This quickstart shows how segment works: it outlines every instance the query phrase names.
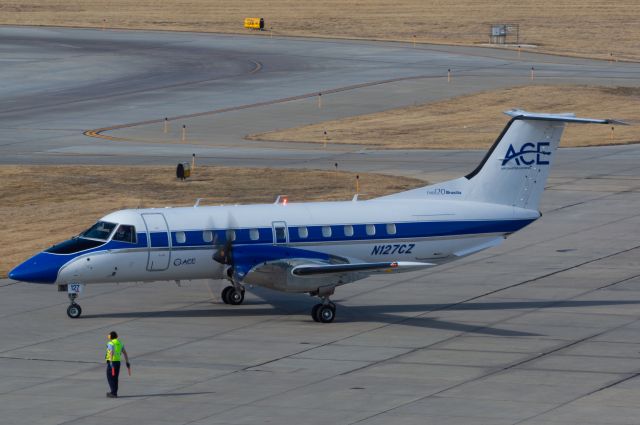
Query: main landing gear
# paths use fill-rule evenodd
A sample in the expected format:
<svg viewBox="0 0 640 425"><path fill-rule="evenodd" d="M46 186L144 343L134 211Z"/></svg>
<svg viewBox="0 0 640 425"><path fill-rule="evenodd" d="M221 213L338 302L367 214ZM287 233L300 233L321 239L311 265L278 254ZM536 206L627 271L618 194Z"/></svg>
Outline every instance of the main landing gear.
<svg viewBox="0 0 640 425"><path fill-rule="evenodd" d="M321 303L317 304L312 308L311 315L312 319L316 322L325 323L331 323L335 319L336 311L336 305L328 299L335 292L335 287L330 286L326 287L322 287L309 295L321 297Z"/></svg>
<svg viewBox="0 0 640 425"><path fill-rule="evenodd" d="M323 303L316 304L312 309L311 316L315 322L327 323L331 323L335 319L336 311L336 305L332 302L330 302L327 297L326 299L323 299Z"/></svg>
<svg viewBox="0 0 640 425"><path fill-rule="evenodd" d="M221 298L225 304L236 305L240 305L244 301L245 291L243 287L228 286L223 289L221 294Z"/></svg>

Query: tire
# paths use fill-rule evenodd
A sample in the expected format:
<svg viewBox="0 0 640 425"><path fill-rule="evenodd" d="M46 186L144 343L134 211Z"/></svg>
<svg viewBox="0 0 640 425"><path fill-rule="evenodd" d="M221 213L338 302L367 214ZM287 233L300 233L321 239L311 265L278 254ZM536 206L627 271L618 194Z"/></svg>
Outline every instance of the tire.
<svg viewBox="0 0 640 425"><path fill-rule="evenodd" d="M318 310L317 315L321 323L331 323L335 319L335 315L336 311L334 307L330 305L322 305Z"/></svg>
<svg viewBox="0 0 640 425"><path fill-rule="evenodd" d="M323 304L317 304L312 308L311 315L312 319L316 322L320 322L320 317L319 319L318 311L322 305Z"/></svg>
<svg viewBox="0 0 640 425"><path fill-rule="evenodd" d="M229 304L229 291L233 289L233 287L229 286L228 286L224 288L221 294L221 298L222 300L225 304Z"/></svg>
<svg viewBox="0 0 640 425"><path fill-rule="evenodd" d="M244 290L239 291L234 288L231 288L227 295L228 297L229 304L234 305L241 305L244 300Z"/></svg>
<svg viewBox="0 0 640 425"><path fill-rule="evenodd" d="M74 303L72 303L67 309L67 314L69 318L75 319L80 317L82 313L82 309L81 308L78 304Z"/></svg>

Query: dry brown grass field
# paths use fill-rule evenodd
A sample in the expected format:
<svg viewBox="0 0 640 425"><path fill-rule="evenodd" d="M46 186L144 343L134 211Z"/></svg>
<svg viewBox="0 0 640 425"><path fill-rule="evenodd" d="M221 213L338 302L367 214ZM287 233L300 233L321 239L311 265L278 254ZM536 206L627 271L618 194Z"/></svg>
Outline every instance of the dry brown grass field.
<svg viewBox="0 0 640 425"><path fill-rule="evenodd" d="M253 16L265 18L267 28L273 28L274 34L283 35L394 40L410 42L414 35L417 42L461 44L488 43L490 23L516 23L520 25L520 43L537 45L537 51L603 58L609 58L611 53L619 60L640 60L640 50L638 42L640 35L640 5L637 0L541 0L525 2L462 0L369 0L365 1L341 0L310 1L288 0L186 0L182 1L118 0L101 1L85 0L4 0L0 5L0 24L41 25L174 30L233 33L248 32L242 28L243 18Z"/></svg>
<svg viewBox="0 0 640 425"><path fill-rule="evenodd" d="M508 118L501 112L516 107L530 111L549 112L574 112L581 117L612 118L640 123L640 88L614 88L577 86L525 86L464 96L442 101L331 121L289 129L246 136L252 140L283 141L325 143L324 131L327 131L328 144L358 144L395 149L485 149L491 145L504 126ZM640 142L640 133L637 126L616 126L611 138L611 127L578 125L567 126L560 146L567 147L633 143ZM324 102L330 107L330 98Z"/></svg>
<svg viewBox="0 0 640 425"><path fill-rule="evenodd" d="M79 233L105 214L120 209L141 207L190 206L199 198L204 198L202 205L232 203L272 202L278 194L288 195L291 202L315 200L350 200L355 191L355 174L331 171L255 169L237 169L218 167L197 167L192 178L185 181L176 180L173 167L45 166L11 166L0 166L0 199L12 199L0 205L0 242L0 277L6 277L9 269L42 249ZM360 174L360 188L364 199L427 184L420 180L374 174Z"/></svg>

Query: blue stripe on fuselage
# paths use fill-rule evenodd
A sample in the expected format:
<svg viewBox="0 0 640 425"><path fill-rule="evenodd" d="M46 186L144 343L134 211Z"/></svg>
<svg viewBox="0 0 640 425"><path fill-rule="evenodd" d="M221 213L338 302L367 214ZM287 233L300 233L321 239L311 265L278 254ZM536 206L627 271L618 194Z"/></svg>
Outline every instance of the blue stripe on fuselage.
<svg viewBox="0 0 640 425"><path fill-rule="evenodd" d="M169 245L168 233L166 232L153 232L155 233L150 233L150 246L153 247L168 247ZM175 236L175 231L174 234Z"/></svg>
<svg viewBox="0 0 640 425"><path fill-rule="evenodd" d="M526 220L480 220L401 223L396 223L396 234L388 234L386 230L386 224L374 224L376 232L372 235L366 234L366 224L353 224L353 236L346 236L344 232L344 225L310 226L289 226L289 242L294 243L302 243L379 240L390 239L404 239L485 234L494 233L512 233L526 226L536 220L528 219ZM185 242L177 243L176 231L172 232L172 240L174 248L184 247L211 246L213 242L204 241L204 231L213 231L215 240L222 242L226 241L225 230L204 229L206 230L185 230ZM258 228L259 238L255 241L250 238L250 228L234 229L236 237L234 243L239 244L261 244L273 242L272 227ZM299 227L306 227L308 234L307 238L300 238L298 231ZM322 227L331 227L331 236L325 238L322 233ZM168 247L168 244L162 245L152 245L156 247Z"/></svg>

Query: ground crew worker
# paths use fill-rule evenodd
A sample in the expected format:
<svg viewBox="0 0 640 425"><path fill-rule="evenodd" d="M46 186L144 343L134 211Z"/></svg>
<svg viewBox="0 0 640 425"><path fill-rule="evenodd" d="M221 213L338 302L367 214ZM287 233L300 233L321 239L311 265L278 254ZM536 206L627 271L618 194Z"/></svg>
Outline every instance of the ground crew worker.
<svg viewBox="0 0 640 425"><path fill-rule="evenodd" d="M106 393L107 398L117 398L118 388L118 380L120 371L121 355L124 354L127 368L130 369L130 365L128 355L122 343L118 340L118 336L115 331L111 331L107 336L108 339L106 355L107 368L106 370L107 380L111 391Z"/></svg>

